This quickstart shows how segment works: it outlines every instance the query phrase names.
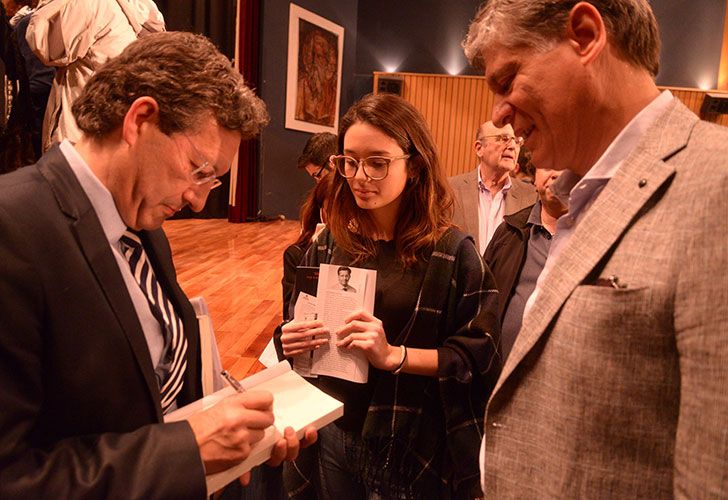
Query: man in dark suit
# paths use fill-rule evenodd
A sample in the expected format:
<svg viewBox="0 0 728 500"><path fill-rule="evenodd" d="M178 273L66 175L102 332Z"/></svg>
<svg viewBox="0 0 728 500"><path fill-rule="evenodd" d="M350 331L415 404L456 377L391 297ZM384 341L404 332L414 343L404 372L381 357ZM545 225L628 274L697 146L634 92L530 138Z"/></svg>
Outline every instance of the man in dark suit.
<svg viewBox="0 0 728 500"><path fill-rule="evenodd" d="M728 494L728 228L728 128L702 121L667 90L661 92L655 83L661 57L657 22L647 0L489 0L477 15L464 44L468 57L481 66L494 97L493 121L498 125L510 124L532 152L535 167L565 170L551 190L568 198L568 212L558 220L545 265L525 308L523 323L487 407L481 466L484 493L490 498L726 498Z"/></svg>
<svg viewBox="0 0 728 500"><path fill-rule="evenodd" d="M204 498L206 475L242 462L273 420L271 394L258 392L237 394L181 422L163 424L163 414L201 397L199 333L194 311L177 282L169 245L160 227L166 218L187 205L199 212L220 175L226 173L242 138L256 135L268 119L265 108L222 54L204 37L187 33L160 33L140 39L107 64L89 82L72 110L84 135L76 144L65 141L51 149L37 164L0 177L0 437L0 498ZM299 443L290 429L275 447L274 462L296 454Z"/></svg>

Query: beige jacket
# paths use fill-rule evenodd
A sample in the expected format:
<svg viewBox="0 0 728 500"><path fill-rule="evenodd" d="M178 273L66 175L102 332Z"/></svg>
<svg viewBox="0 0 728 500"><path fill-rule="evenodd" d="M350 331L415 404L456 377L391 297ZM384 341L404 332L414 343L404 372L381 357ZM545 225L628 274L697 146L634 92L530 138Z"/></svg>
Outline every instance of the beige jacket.
<svg viewBox="0 0 728 500"><path fill-rule="evenodd" d="M727 498L728 488L728 128L702 122L678 100L655 122L588 210L543 281L540 292L526 317L487 407L485 428L485 493L488 498L618 499ZM609 286L611 276L618 277L620 288Z"/></svg>
<svg viewBox="0 0 728 500"><path fill-rule="evenodd" d="M27 31L26 38L31 48L44 64L58 67L49 98L43 125L43 149L47 150L51 144L66 138L75 143L81 136L71 112L71 106L80 93L83 87L99 66L120 53L127 45L146 32L164 31L164 19L152 0L46 0L41 2L32 17Z"/></svg>
<svg viewBox="0 0 728 500"><path fill-rule="evenodd" d="M468 172L449 178L454 195L454 205L453 222L467 234L473 236L477 244L479 240L479 210L478 205L479 197L477 168ZM511 178L511 188L505 192L504 206L504 215L511 215L535 203L538 196L533 185L515 178Z"/></svg>

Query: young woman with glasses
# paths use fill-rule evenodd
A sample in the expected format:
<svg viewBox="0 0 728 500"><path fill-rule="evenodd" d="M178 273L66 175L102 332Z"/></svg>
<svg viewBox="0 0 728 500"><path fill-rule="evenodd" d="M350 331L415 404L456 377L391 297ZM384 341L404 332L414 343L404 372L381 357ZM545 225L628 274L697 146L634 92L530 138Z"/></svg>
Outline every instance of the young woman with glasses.
<svg viewBox="0 0 728 500"><path fill-rule="evenodd" d="M434 143L421 114L405 100L392 94L368 95L348 110L340 125L339 154L329 160L336 171L327 203L328 226L305 255L303 265L326 263L377 269L377 282L374 315L360 310L351 314L342 330L329 332L320 321L292 321L283 326L281 340L284 354L289 357L313 350L336 335L339 349L362 350L371 364L368 383L360 384L321 375L316 382L321 389L344 402L344 416L319 433L320 498L480 498L478 463L485 405L501 366L497 354L497 297L492 276L471 240L451 225L452 197L437 157Z"/></svg>

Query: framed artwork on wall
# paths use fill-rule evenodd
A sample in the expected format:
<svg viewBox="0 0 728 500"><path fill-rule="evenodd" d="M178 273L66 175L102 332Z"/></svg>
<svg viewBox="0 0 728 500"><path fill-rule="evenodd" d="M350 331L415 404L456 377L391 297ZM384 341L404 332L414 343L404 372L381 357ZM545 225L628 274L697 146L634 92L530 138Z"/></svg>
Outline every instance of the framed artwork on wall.
<svg viewBox="0 0 728 500"><path fill-rule="evenodd" d="M344 28L320 16L291 3L290 7L288 53L286 111L285 128L314 133L323 132L337 133L338 125L342 75Z"/></svg>

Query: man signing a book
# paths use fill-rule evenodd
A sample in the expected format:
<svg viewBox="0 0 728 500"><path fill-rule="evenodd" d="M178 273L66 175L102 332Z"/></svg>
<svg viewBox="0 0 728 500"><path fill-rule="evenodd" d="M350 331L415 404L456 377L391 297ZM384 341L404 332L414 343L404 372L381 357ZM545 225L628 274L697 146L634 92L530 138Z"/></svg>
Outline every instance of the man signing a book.
<svg viewBox="0 0 728 500"><path fill-rule="evenodd" d="M271 393L252 391L229 396L213 407L176 423L164 423L163 415L201 397L199 330L193 309L177 281L169 244L161 228L163 221L187 205L198 212L229 167L242 138L254 137L267 122L266 108L224 56L204 36L170 32L142 37L105 65L90 79L72 110L83 135L77 143L66 141L52 147L37 164L0 177L0 396L0 498L146 498L203 499L206 494L205 476L242 463L273 421ZM274 448L272 463L296 457L300 442L289 427ZM313 429L307 432L307 442L317 439Z"/></svg>

